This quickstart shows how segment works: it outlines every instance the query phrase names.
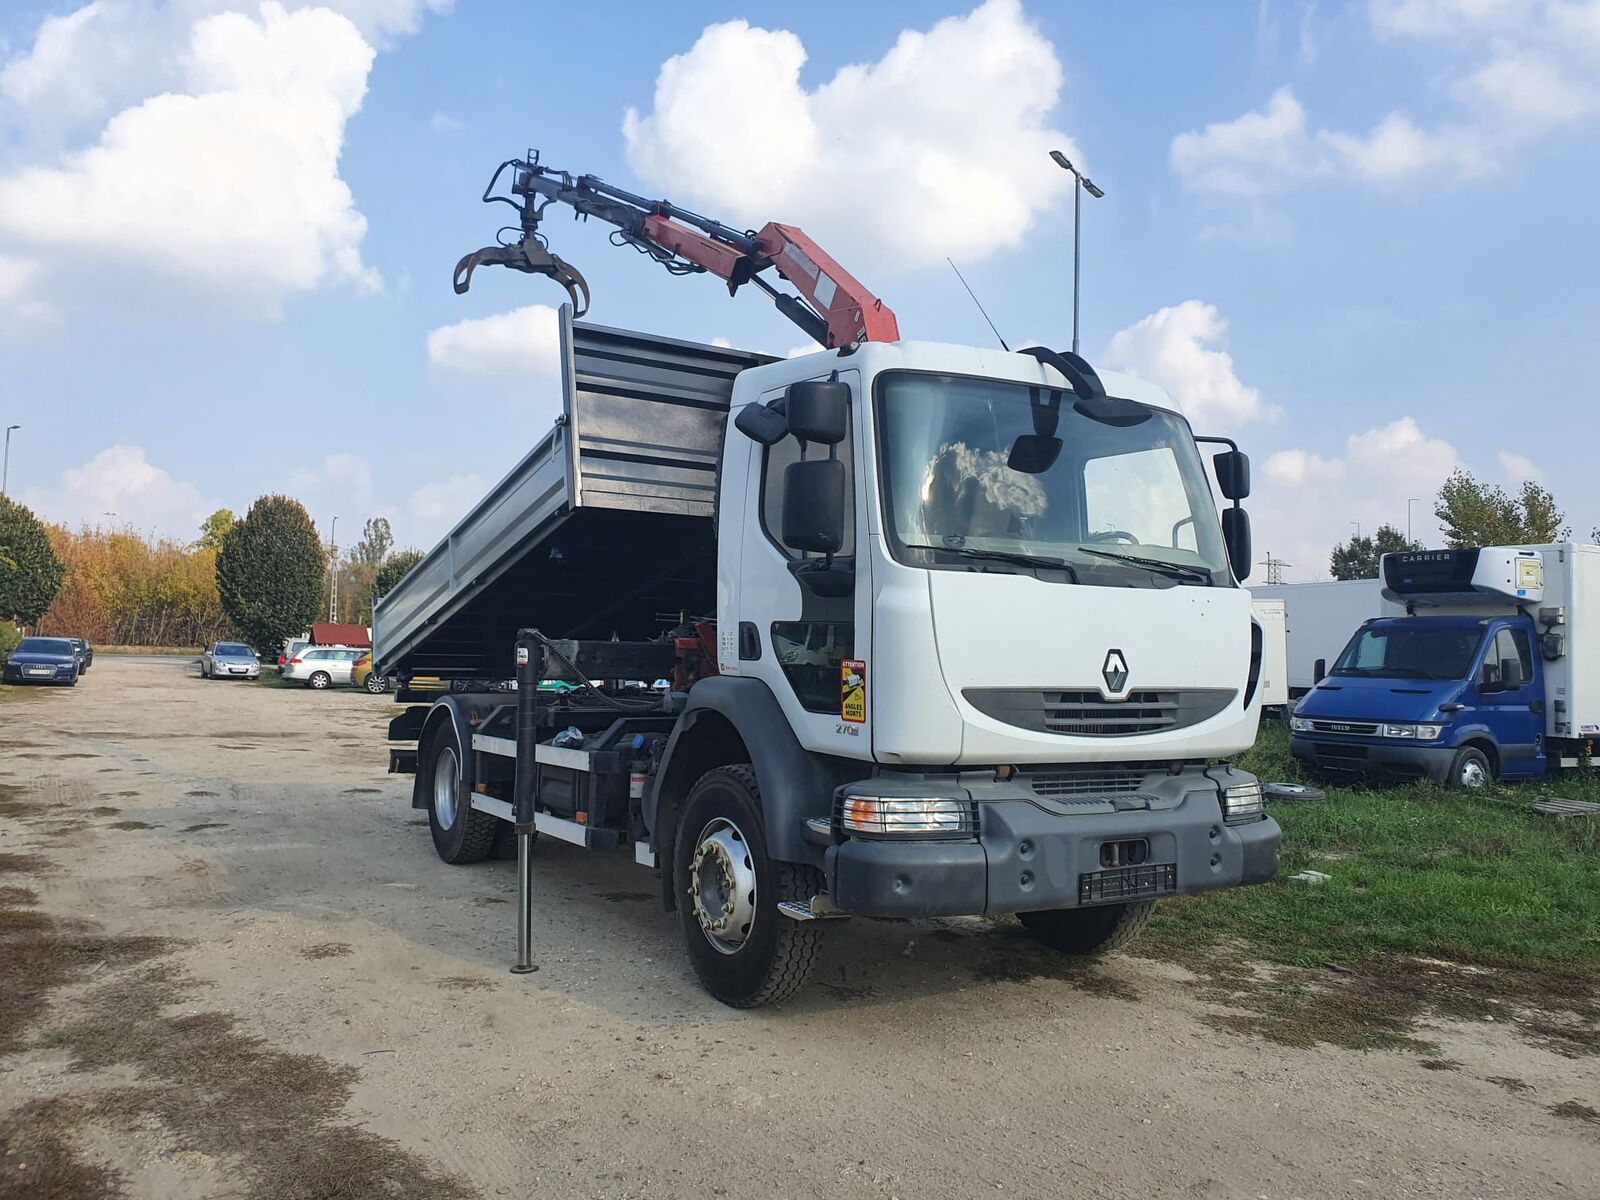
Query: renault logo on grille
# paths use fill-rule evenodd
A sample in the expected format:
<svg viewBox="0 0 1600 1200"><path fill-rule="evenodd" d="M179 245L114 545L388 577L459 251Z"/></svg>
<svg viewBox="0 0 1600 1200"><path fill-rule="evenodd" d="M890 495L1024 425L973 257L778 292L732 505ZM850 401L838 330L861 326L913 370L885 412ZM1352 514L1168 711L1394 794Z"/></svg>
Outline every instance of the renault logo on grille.
<svg viewBox="0 0 1600 1200"><path fill-rule="evenodd" d="M1112 649L1107 652L1102 669L1102 675L1108 691L1112 693L1120 693L1127 684L1129 672L1125 657L1120 649Z"/></svg>

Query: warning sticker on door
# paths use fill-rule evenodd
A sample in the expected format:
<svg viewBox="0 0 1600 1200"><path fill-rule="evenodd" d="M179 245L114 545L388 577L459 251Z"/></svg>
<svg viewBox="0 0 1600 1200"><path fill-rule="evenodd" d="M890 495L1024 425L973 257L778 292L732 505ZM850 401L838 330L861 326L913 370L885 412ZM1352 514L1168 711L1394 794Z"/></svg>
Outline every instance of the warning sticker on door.
<svg viewBox="0 0 1600 1200"><path fill-rule="evenodd" d="M866 663L861 660L845 660L841 663L840 696L840 712L843 722L863 723L867 720Z"/></svg>

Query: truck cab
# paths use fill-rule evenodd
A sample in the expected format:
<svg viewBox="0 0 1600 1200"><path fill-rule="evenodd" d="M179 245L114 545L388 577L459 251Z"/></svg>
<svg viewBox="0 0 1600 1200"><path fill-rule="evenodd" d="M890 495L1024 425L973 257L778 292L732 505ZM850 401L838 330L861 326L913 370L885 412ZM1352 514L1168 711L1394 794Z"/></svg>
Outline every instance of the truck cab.
<svg viewBox="0 0 1600 1200"><path fill-rule="evenodd" d="M1488 617L1461 615L1383 617L1367 621L1358 629L1325 676L1299 704L1291 718L1291 753L1314 771L1402 780L1424 778L1462 788L1477 788L1497 778L1513 779L1542 775L1545 770L1545 673L1538 652L1540 631L1526 615Z"/></svg>

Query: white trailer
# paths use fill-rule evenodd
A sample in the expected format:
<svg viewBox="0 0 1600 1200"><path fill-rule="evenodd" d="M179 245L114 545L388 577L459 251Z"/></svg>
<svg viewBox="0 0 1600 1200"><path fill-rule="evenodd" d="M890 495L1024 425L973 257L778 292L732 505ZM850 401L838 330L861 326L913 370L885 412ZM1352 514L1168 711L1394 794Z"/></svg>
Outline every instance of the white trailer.
<svg viewBox="0 0 1600 1200"><path fill-rule="evenodd" d="M1262 631L1262 648L1260 678L1260 700L1263 710L1286 708L1290 699L1288 681L1287 604L1284 600L1255 598L1251 601L1253 614Z"/></svg>
<svg viewBox="0 0 1600 1200"><path fill-rule="evenodd" d="M1363 622L1384 612L1381 580L1375 579L1251 586L1250 591L1254 600L1280 600L1286 604L1287 638L1287 686L1289 698L1299 698L1316 685L1316 662L1321 659L1330 665Z"/></svg>

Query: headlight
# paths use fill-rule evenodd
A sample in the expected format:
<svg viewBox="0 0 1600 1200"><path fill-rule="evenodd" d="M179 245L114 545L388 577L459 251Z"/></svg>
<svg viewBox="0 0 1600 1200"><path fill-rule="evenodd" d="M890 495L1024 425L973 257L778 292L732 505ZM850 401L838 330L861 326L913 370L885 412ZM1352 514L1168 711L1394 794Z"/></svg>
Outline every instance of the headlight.
<svg viewBox="0 0 1600 1200"><path fill-rule="evenodd" d="M1443 726L1435 724L1400 724L1386 723L1379 726L1379 733L1385 737L1432 741L1439 739Z"/></svg>
<svg viewBox="0 0 1600 1200"><path fill-rule="evenodd" d="M884 836L937 834L951 836L971 836L975 831L975 821L970 801L953 798L891 798L846 795L841 799L839 824L845 832Z"/></svg>
<svg viewBox="0 0 1600 1200"><path fill-rule="evenodd" d="M1238 785L1224 788L1222 804L1225 823L1232 825L1252 822L1261 818L1264 814L1262 790L1259 781L1244 785Z"/></svg>
<svg viewBox="0 0 1600 1200"><path fill-rule="evenodd" d="M1311 732L1313 728L1312 722L1309 718L1305 718L1296 716L1291 716L1289 723L1292 732Z"/></svg>
<svg viewBox="0 0 1600 1200"><path fill-rule="evenodd" d="M1417 724L1416 729L1417 740L1438 740L1444 726L1435 724Z"/></svg>

